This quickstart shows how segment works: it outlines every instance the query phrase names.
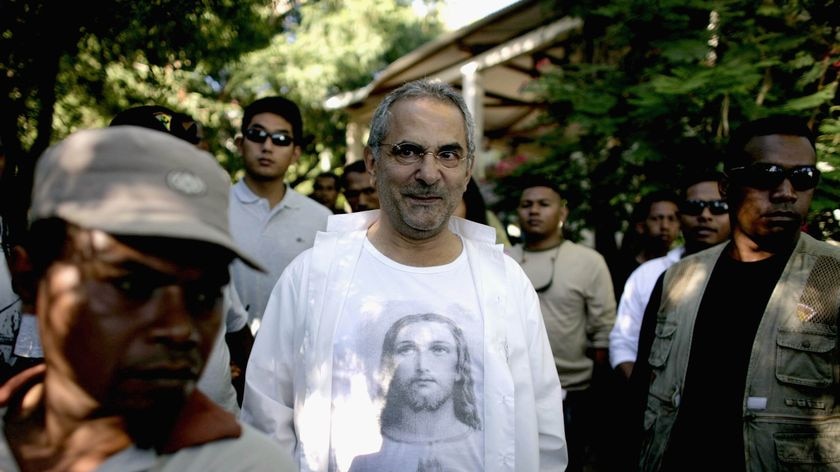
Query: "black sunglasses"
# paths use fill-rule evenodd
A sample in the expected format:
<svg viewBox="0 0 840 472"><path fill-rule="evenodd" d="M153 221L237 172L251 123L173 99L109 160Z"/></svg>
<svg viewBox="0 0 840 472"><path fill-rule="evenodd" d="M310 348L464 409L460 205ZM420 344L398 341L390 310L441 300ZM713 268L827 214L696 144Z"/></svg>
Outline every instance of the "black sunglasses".
<svg viewBox="0 0 840 472"><path fill-rule="evenodd" d="M245 130L244 136L250 141L261 144L265 142L266 138L270 138L272 143L277 146L281 146L285 147L291 145L295 140L287 134L279 133L269 133L265 130L260 128L249 128Z"/></svg>
<svg viewBox="0 0 840 472"><path fill-rule="evenodd" d="M726 214L729 208L727 202L723 200L713 200L709 201L701 200L684 200L680 206L680 213L691 216L698 216L702 214L705 208L709 208L711 214L716 215Z"/></svg>
<svg viewBox="0 0 840 472"><path fill-rule="evenodd" d="M761 190L769 190L777 187L787 178L795 190L802 191L813 189L817 186L821 173L814 165L798 166L787 169L779 165L758 163L750 166L735 167L729 170L729 176L736 183Z"/></svg>

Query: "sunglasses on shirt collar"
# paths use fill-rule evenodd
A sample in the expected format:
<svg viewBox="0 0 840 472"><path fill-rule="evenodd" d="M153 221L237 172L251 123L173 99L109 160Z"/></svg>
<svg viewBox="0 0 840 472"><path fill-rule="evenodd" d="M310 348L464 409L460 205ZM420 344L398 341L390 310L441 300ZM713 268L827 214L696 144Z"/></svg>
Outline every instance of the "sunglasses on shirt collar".
<svg viewBox="0 0 840 472"><path fill-rule="evenodd" d="M802 191L813 189L817 186L821 173L814 165L796 166L788 169L776 164L757 163L749 166L734 167L728 171L729 176L735 183L762 190L770 190L779 186L785 179L789 180L795 190Z"/></svg>
<svg viewBox="0 0 840 472"><path fill-rule="evenodd" d="M293 137L283 133L269 133L265 130L260 128L247 128L245 131L244 136L250 141L261 144L265 142L266 138L270 138L272 143L277 146L285 147L291 145L294 141Z"/></svg>
<svg viewBox="0 0 840 472"><path fill-rule="evenodd" d="M685 215L692 216L698 216L702 214L705 208L709 208L711 215L719 215L726 214L729 208L727 202L723 200L712 200L708 201L704 200L685 200L680 205L680 212Z"/></svg>

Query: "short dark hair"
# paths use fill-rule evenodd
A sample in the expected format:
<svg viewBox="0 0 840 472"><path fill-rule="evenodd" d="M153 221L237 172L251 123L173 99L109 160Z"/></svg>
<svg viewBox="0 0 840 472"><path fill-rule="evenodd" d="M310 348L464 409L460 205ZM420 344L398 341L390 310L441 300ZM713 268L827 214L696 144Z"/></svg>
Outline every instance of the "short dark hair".
<svg viewBox="0 0 840 472"><path fill-rule="evenodd" d="M724 162L726 170L748 164L751 157L746 154L745 147L750 140L755 137L772 135L776 134L781 135L799 136L807 138L814 150L816 138L814 133L808 126L806 121L801 117L790 115L773 115L745 123L735 130L730 137Z"/></svg>
<svg viewBox="0 0 840 472"><path fill-rule="evenodd" d="M340 190L341 186L341 180L338 175L332 172L327 171L317 174L315 177L316 180L322 178L328 178L332 179L337 190Z"/></svg>
<svg viewBox="0 0 840 472"><path fill-rule="evenodd" d="M188 114L176 111L161 105L143 105L126 109L116 114L108 126L132 125L160 131L177 137L195 145L199 143L200 139L198 135L198 125L196 120Z"/></svg>
<svg viewBox="0 0 840 472"><path fill-rule="evenodd" d="M725 176L722 172L712 169L708 169L689 173L683 176L681 185L680 187L679 196L684 199L688 188L702 182L716 182L719 184L725 181Z"/></svg>
<svg viewBox="0 0 840 472"><path fill-rule="evenodd" d="M488 224L487 215L487 207L482 193L480 188L472 177L468 182L466 189L462 197L466 208L465 219L483 224Z"/></svg>
<svg viewBox="0 0 840 472"><path fill-rule="evenodd" d="M352 162L345 165L343 169L343 173L341 177L341 187L346 188L347 181L346 176L349 173L360 173L364 174L367 173L366 165L364 160L357 160Z"/></svg>
<svg viewBox="0 0 840 472"><path fill-rule="evenodd" d="M634 207L630 219L631 225L646 220L654 203L664 201L671 202L679 208L680 200L675 191L668 189L658 189L645 194Z"/></svg>
<svg viewBox="0 0 840 472"><path fill-rule="evenodd" d="M284 97L278 96L271 96L259 99L245 107L241 127L242 133L249 127L254 116L263 113L271 113L279 116L283 118L291 124L293 137L299 146L302 138L302 118L300 110L296 103Z"/></svg>
<svg viewBox="0 0 840 472"><path fill-rule="evenodd" d="M170 127L165 122L172 119L176 112L171 109L161 105L144 105L128 108L121 111L114 116L109 126L129 125L142 127L159 131L170 134ZM162 119L159 115L165 115Z"/></svg>
<svg viewBox="0 0 840 472"><path fill-rule="evenodd" d="M561 199L565 199L559 185L554 180L542 174L525 174L520 176L517 183L521 194L525 189L536 187L545 187L549 188L561 196Z"/></svg>

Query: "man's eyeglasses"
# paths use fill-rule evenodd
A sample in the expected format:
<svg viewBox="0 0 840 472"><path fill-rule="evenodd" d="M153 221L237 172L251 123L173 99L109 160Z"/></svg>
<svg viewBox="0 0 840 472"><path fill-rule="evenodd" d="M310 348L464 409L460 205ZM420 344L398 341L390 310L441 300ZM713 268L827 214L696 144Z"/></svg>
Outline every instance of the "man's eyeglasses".
<svg viewBox="0 0 840 472"><path fill-rule="evenodd" d="M245 130L244 136L250 141L261 144L265 142L266 138L270 138L272 143L277 146L285 147L291 145L295 140L287 134L281 133L269 133L265 130L260 128L249 128Z"/></svg>
<svg viewBox="0 0 840 472"><path fill-rule="evenodd" d="M798 166L787 169L779 165L773 164L757 163L749 166L736 167L729 170L729 176L736 183L761 190L769 190L777 187L787 178L795 190L802 191L813 189L817 186L821 173L814 165Z"/></svg>
<svg viewBox="0 0 840 472"><path fill-rule="evenodd" d="M408 142L396 144L380 143L382 145L391 146L389 153L396 159L398 163L405 165L414 165L422 161L426 154L432 154L444 167L451 168L457 167L464 158L459 147L445 146L435 151L428 150L417 144Z"/></svg>
<svg viewBox="0 0 840 472"><path fill-rule="evenodd" d="M685 215L694 216L698 216L703 213L704 209L708 207L712 215L722 215L727 213L729 208L727 202L723 200L713 200L709 201L701 200L684 200L680 206L680 212Z"/></svg>

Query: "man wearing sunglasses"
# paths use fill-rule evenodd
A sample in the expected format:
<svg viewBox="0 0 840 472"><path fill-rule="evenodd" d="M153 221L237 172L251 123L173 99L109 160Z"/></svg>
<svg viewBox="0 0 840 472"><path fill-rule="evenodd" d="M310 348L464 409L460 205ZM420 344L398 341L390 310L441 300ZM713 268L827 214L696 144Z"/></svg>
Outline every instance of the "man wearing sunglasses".
<svg viewBox="0 0 840 472"><path fill-rule="evenodd" d="M632 272L625 285L619 303L616 322L610 334L610 363L621 375L625 379L629 379L636 357L641 323L650 295L659 276L669 267L684 257L728 240L730 234L729 209L727 202L722 199L719 186L723 181L723 175L718 172L703 172L689 177L682 189L682 197L679 207L679 218L684 244L669 251L667 255L645 262Z"/></svg>
<svg viewBox="0 0 840 472"><path fill-rule="evenodd" d="M316 233L325 229L328 216L332 214L329 209L291 188L284 180L288 168L298 160L302 151L302 117L297 105L286 97L272 96L259 99L245 107L241 127L242 135L236 138L236 144L243 160L245 176L234 185L230 197L230 214L231 231L237 244L268 269L267 273L258 272L238 262L233 265L234 284L247 311L251 330L256 334L271 290L285 267L300 253L313 245Z"/></svg>
<svg viewBox="0 0 840 472"><path fill-rule="evenodd" d="M768 471L800 469L831 470L836 463L836 440L833 432L840 430L840 403L836 402L838 387L838 317L840 310L840 248L816 240L801 231L819 178L812 132L802 120L787 116L775 116L747 123L733 134L724 164L729 181L720 188L730 207L732 241L692 255L669 268L655 288L643 322L638 359L646 359L645 369L634 369L633 377L646 387L640 466L642 470L707 470L724 465L727 470ZM715 438L713 452L700 445L708 442L708 427L713 426Z"/></svg>
<svg viewBox="0 0 840 472"><path fill-rule="evenodd" d="M633 400L628 383L636 361L640 330L645 310L655 285L663 272L682 258L728 240L730 233L728 205L722 198L719 187L724 178L722 173L715 171L693 173L687 176L680 188L679 219L684 244L672 249L664 256L645 262L632 272L625 285L618 306L616 322L609 336L609 350L610 364L615 371L614 380L610 394L612 401L624 405L616 409L610 434L614 434L611 448L612 454L603 456L610 464L621 464L612 470L632 470L635 465L630 457L638 448L635 429L627 429L635 426L633 412L638 410L640 399ZM712 155L713 150L701 149L699 154L706 157Z"/></svg>

